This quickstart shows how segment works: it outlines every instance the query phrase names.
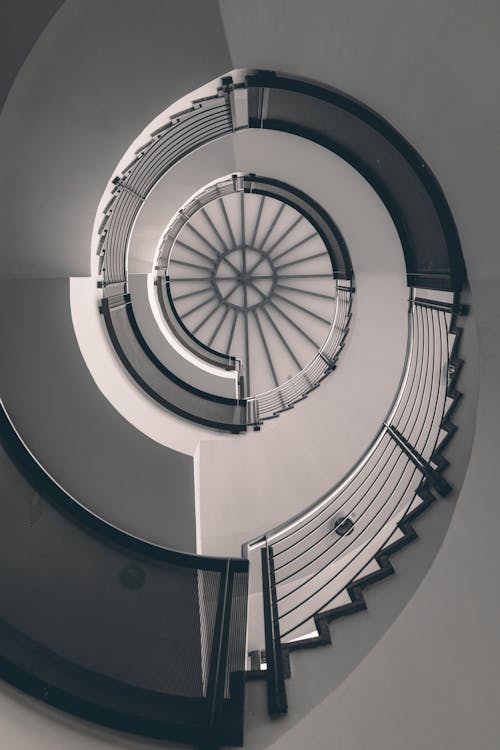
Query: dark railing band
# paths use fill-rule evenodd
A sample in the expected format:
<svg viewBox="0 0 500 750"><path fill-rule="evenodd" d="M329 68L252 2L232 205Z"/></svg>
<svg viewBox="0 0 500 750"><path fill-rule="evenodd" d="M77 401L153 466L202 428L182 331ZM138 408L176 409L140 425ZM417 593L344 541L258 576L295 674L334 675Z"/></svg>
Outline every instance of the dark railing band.
<svg viewBox="0 0 500 750"><path fill-rule="evenodd" d="M264 621L266 652L266 666L268 711L270 715L277 715L286 714L288 709L284 677L283 660L279 630L278 609L276 594L276 584L274 578L274 570L272 548L266 545L261 551L264 613Z"/></svg>

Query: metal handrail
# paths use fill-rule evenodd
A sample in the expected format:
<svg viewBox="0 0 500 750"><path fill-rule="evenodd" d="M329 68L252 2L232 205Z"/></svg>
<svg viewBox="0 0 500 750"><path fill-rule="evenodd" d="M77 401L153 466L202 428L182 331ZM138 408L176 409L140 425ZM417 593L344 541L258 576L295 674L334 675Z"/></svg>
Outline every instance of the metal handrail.
<svg viewBox="0 0 500 750"><path fill-rule="evenodd" d="M269 548L276 563L273 567L273 595L276 606L275 628L278 641L294 633L331 604L368 564L393 535L398 523L412 505L423 480L431 482L440 494L446 494L450 488L431 463L439 438L448 389L447 365L450 357L447 316L452 320L452 310L444 304L432 310L432 305L426 309L415 303L415 290L411 289L409 301L407 351L398 390L387 416L365 455L335 488L303 512L243 546L244 555L257 548ZM332 536L333 521L345 515L354 521L353 530L347 535Z"/></svg>
<svg viewBox="0 0 500 750"><path fill-rule="evenodd" d="M115 187L110 200L104 210L104 217L98 231L99 236L98 253L100 257L99 272L103 275L104 285L117 282L126 281L127 254L130 237L136 216L148 195L161 177L184 156L207 141L221 136L232 131L232 122L226 93L222 88L216 95L196 103L185 112L171 118L169 122L154 133L152 137L136 154L135 158L125 168L120 177L114 180Z"/></svg>
<svg viewBox="0 0 500 750"><path fill-rule="evenodd" d="M51 597L42 618L34 618L29 607L1 624L0 655L2 678L24 691L70 713L121 730L137 732L161 739L182 739L197 746L208 741L211 746L241 745L248 599L248 562L237 558L216 558L179 552L146 541L115 527L84 507L49 474L23 440L0 399L0 430L2 447L34 492L53 507L46 530L55 547L48 556L35 545L35 567L23 566L15 586L22 592L31 591L33 575L63 589L70 584L72 594L68 597ZM60 622L81 622L91 630L90 641L106 644L102 652L83 647L76 627L59 628ZM141 588L146 580L138 611L121 588ZM88 586L90 571L111 585ZM62 559L66 564L53 567L53 561ZM9 533L18 526L15 520Z"/></svg>
<svg viewBox="0 0 500 750"><path fill-rule="evenodd" d="M415 294L415 289L411 287L410 292L408 312L408 329L405 361L396 394L382 425L363 455L350 471L327 493L306 508L285 521L242 545L242 556L247 557L252 550L262 547L266 543L271 544L274 540L292 530L331 502L341 493L360 472L373 454L387 432L388 426L392 421L402 399L408 378L413 357L413 324L412 311Z"/></svg>
<svg viewBox="0 0 500 750"><path fill-rule="evenodd" d="M326 340L319 351L305 367L289 380L277 387L251 397L247 399L247 420L248 424L258 423L265 419L271 418L280 412L290 407L307 396L335 366L339 354L346 336L351 315L352 303L352 290L338 289L337 293L335 315Z"/></svg>

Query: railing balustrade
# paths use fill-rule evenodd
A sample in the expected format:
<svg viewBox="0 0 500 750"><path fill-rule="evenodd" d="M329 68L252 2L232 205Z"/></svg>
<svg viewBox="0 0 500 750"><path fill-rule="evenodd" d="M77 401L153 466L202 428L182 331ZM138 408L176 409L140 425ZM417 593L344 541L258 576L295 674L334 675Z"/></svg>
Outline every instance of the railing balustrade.
<svg viewBox="0 0 500 750"><path fill-rule="evenodd" d="M440 474L434 456L443 437L442 424L451 399L448 392L450 359L454 341L453 330L457 301L433 303L417 296L413 289L409 301L407 356L399 388L388 415L366 453L344 479L325 496L296 517L244 545L244 555L262 547L264 604L266 616L266 653L270 706L287 706L282 694L282 646L316 632L315 616L348 602L347 589L373 562L375 555L400 534L398 525L409 511L422 502L419 493L421 487L431 485L444 496L451 488Z"/></svg>
<svg viewBox="0 0 500 750"><path fill-rule="evenodd" d="M316 356L298 373L280 386L247 399L247 424L254 424L273 417L305 398L336 367L336 363L347 333L351 316L352 298L352 291L347 281L343 281L342 285L337 285L337 292L335 316L328 337Z"/></svg>
<svg viewBox="0 0 500 750"><path fill-rule="evenodd" d="M151 140L137 153L136 157L125 169L122 175L116 178L112 197L104 212L104 218L99 230L100 238L98 248L100 258L99 271L102 275L104 285L126 281L126 257L130 235L137 215L148 195L161 177L182 158L197 148L210 141L232 131L232 124L227 95L221 90L220 94L194 103L192 108L174 117L169 123L153 134Z"/></svg>

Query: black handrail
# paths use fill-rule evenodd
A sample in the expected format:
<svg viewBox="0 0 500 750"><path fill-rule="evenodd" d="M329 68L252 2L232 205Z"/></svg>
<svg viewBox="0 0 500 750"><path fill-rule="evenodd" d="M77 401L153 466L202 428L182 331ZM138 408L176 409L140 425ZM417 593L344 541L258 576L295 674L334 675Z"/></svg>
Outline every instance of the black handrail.
<svg viewBox="0 0 500 750"><path fill-rule="evenodd" d="M7 510L2 526L2 585L4 593L0 608L0 675L18 688L54 706L88 719L120 730L194 744L242 745L248 570L248 560L199 556L160 547L122 531L87 510L47 473L26 446L0 402L0 443L12 462L3 461L4 471L14 465L27 481L25 494L42 498L53 508L41 524L45 546L37 543L38 528L28 534L29 564L19 564L18 555L26 549L9 539L18 538L26 524L15 510L20 501L13 492L2 500ZM7 579L9 570L16 570L15 584ZM40 607L40 596L45 600L35 617L32 610Z"/></svg>
<svg viewBox="0 0 500 750"><path fill-rule="evenodd" d="M183 344L189 348L193 353L210 363L228 370L232 370L236 369L237 363L236 357L219 352L208 346L192 335L177 312L172 296L170 282L170 278L168 275L164 277L158 276L156 282L161 309L171 329L175 333L178 326L184 335L179 336ZM167 295L165 300L164 293Z"/></svg>
<svg viewBox="0 0 500 750"><path fill-rule="evenodd" d="M273 378L273 387L257 395L247 396L247 424L260 425L263 420L270 419L302 400L334 369L347 332L351 314L354 275L347 245L340 230L330 216L317 202L295 187L279 180L251 173L234 173L196 194L193 199L182 207L171 221L161 243L157 263L156 288L160 306L170 328L183 345L200 357L216 365L227 367L228 359L234 364L234 359L215 351L204 341L189 329L176 306L176 297L171 293L177 281L205 281L204 299L187 312L186 317L205 305L213 305L207 319L217 309L218 301L224 310L225 301L216 282L218 264L234 244L234 250L239 249L223 199L231 193L240 195L242 208L244 193L261 197L250 245L254 245L266 197L277 200L281 206L260 244L264 249L256 268L264 258L275 261L312 238L319 240L323 249L314 257L327 257L332 284L330 294L318 294L306 289L289 287L279 273L282 267L304 262L301 256L287 263L273 266L271 286L267 296L256 284L252 288L260 297L262 313L300 371L279 385L272 357L256 307L252 306L251 310ZM317 346L314 357L302 367L270 313L275 311L293 326L299 327L277 303L278 299L331 326L326 339ZM325 298L333 304L327 319L290 298L290 290ZM303 219L312 233L294 245L282 247L275 257L271 253ZM269 246L267 241L285 205L291 207L297 217ZM219 203L231 238L230 246L221 234L207 210L215 202ZM171 269L176 263L194 268L203 275L178 279ZM187 226L203 244L195 246L182 235ZM201 230L207 222L219 241L209 240ZM199 214L204 215L202 224L198 229L190 221ZM216 336L228 312L220 319L212 335ZM239 314L233 308L233 331ZM186 295L180 294L179 299L202 293L198 290ZM240 231L245 222L243 217L237 227ZM245 362L248 375L250 362ZM228 352L232 339L232 332L228 344Z"/></svg>
<svg viewBox="0 0 500 750"><path fill-rule="evenodd" d="M328 617L343 590L348 593L366 567L384 548L403 523L407 513L417 506L420 492L432 488L445 497L451 488L440 472L446 464L439 456L443 443L441 431L447 423L446 398L457 399L459 395L451 384L454 370L450 374L448 364L456 365L456 315L464 312L455 293L452 302L428 300L411 290L409 303L407 356L399 387L383 426L365 454L347 476L329 493L293 519L243 546L244 554L261 546L266 649L269 661L268 668L269 712L279 712L282 687L282 650L299 637L303 626L310 622L312 630L323 617ZM339 518L351 520L350 534L334 534ZM455 335L455 342L451 342L449 334Z"/></svg>
<svg viewBox="0 0 500 750"><path fill-rule="evenodd" d="M266 668L268 714L273 715L287 714L288 709L283 664L283 659L280 636L278 608L276 596L276 584L275 580L272 548L266 545L261 551L264 619L266 660Z"/></svg>
<svg viewBox="0 0 500 750"><path fill-rule="evenodd" d="M98 252L100 256L100 270L103 274L105 284L126 281L126 255L130 236L135 218L148 194L163 174L182 158L200 146L231 131L231 119L225 94L221 93L190 109L183 115L173 119L153 135L150 141L139 151L134 159L113 182L115 186L111 199L105 208L103 221L99 229L99 238Z"/></svg>
<svg viewBox="0 0 500 750"><path fill-rule="evenodd" d="M270 129L295 134L313 141L336 153L347 161L369 181L385 204L396 226L403 248L407 270L408 286L422 287L450 291L460 291L466 280L466 271L456 225L442 190L436 178L422 157L399 132L377 113L352 97L338 90L306 80L266 71L260 71L245 78L248 90L249 128Z"/></svg>

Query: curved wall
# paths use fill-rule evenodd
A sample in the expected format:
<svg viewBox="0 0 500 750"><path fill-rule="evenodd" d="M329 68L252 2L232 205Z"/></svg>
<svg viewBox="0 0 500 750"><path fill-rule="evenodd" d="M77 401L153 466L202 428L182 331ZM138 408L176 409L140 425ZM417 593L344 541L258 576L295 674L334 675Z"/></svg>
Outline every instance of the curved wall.
<svg viewBox="0 0 500 750"><path fill-rule="evenodd" d="M64 0L39 0L35 5L29 0L4 0L0 8L0 25L3 31L0 73L0 112L13 82L29 52L53 14L60 8Z"/></svg>
<svg viewBox="0 0 500 750"><path fill-rule="evenodd" d="M381 233L388 243L388 255L378 259L378 269L372 264L368 269L359 266L359 301L360 320L371 321L370 347L358 344L355 362L342 370L344 381L339 380L340 371L321 387L330 389L319 398L319 391L311 396L306 405L299 404L293 412L266 426L260 435L247 436L240 440L221 440L218 434L177 422L170 414L162 415L152 402L141 394L136 398L131 397L136 391L118 363L115 390L109 378L113 360L107 348L102 357L101 377L92 373L102 393L110 393L110 403L118 409L126 402L125 417L153 440L193 456L196 452L198 441L202 441L199 454L200 519L202 546L207 552L238 551L241 543L265 527L280 521L329 488L333 477L344 473L368 443L386 412L400 374L404 352L406 292L402 279L403 264L395 234L388 223ZM154 61L134 51L137 69L125 88L124 80L127 70L109 72L111 57L106 58L105 73L95 65L85 68L85 77L80 75L87 52L81 37L99 33L86 16L84 4L69 2L42 36L13 88L5 113L4 127L12 134L11 151L26 160L30 155L22 151L19 141L22 131L20 100L25 102L24 114L31 113L32 120L40 108L40 128L42 137L50 131L54 137L43 156L44 162L34 161L31 168L33 185L38 181L52 160L51 180L45 189L47 215L52 215L50 200L53 190L60 190L62 198L57 222L45 222L37 244L31 239L33 259L39 254L50 265L44 269L47 274L81 273L80 261L89 254L85 242L87 231L81 224L89 220L100 200L103 187L131 140L130 121L139 132L136 112L131 120L128 110L135 98L138 105L146 95L140 87L141 79L150 81L151 98L143 109L142 127L149 117L202 82L196 60L192 60L173 85L169 78L161 85L149 68L154 65L171 70L162 56L167 54L154 46L155 37L149 26L155 16L158 23L174 23L181 6L152 2L147 6L151 11L151 18L141 18L137 31L137 39L145 39L154 49ZM232 139L222 139L201 152L201 183L219 163L218 174L224 173L234 164L243 168L257 168L255 155L260 150L259 170L264 173L271 163L276 171L278 162L276 144L287 143L287 137L277 133L262 134L268 146L253 142L255 133L245 132ZM152 197L152 209L146 206L136 225L131 250L130 267L136 272L144 268L146 247L152 238L145 230L154 231L166 220L171 207L191 188L194 159L188 157L171 172L175 188L169 191L167 181L159 185ZM230 67L224 54L225 46L218 44L217 14L211 13L209 22L203 26L204 36L196 48L200 61L209 37L212 41L213 68L204 67L204 76L226 72ZM74 78L71 94L85 110L77 126L60 119L62 105L52 92L54 86L64 90ZM103 496L102 486L92 491L92 474L76 479L72 473L71 485L80 497L93 496L92 502L105 516L111 503ZM84 131L85 121L102 108L110 120L115 116L114 141L111 150L106 130L101 133L91 127ZM35 214L16 236L11 222L10 203L15 198L9 195L6 204L6 247L15 249L15 242L22 241L22 232L30 232L37 221ZM307 171L307 153L303 143L294 147L297 161L291 165L290 179L300 186ZM153 494L151 521L144 521L150 515L145 496L136 533L142 533L150 524L157 540L159 526L155 523L158 501ZM71 191L61 190L64 180L65 148L75 150L75 181ZM307 189L322 203L325 196L332 202L332 213L336 216L335 196L330 196L328 182L323 174L320 192L312 179ZM134 3L120 4L119 23L110 25L118 36L126 25L128 34ZM378 325L391 330L391 363L377 344L376 331ZM47 102L43 105L33 93L34 82L39 80L41 69L51 83L46 92ZM12 254L10 269L18 275L34 273L35 268L24 266L23 253ZM351 380L353 371L357 371L357 396L346 402L340 395ZM95 430L112 435L110 424L100 424L111 411L102 409L96 415ZM26 408L23 427L26 438L30 441L30 416L36 422L36 409ZM115 78L104 103L100 100L103 74ZM43 447L51 469L60 441L54 431L54 448ZM377 276L378 285L363 293L363 274ZM70 38L73 39L72 52L67 58L64 70L58 69L53 59L65 57ZM72 243L61 249L62 234L49 238L42 234L46 231L59 233L65 230ZM128 473L134 473L134 464L123 463L121 468L123 484L127 484ZM337 400L327 412L322 406L322 399L334 394ZM384 296L385 310L378 304L379 317L371 314L376 298ZM310 144L317 164L325 157L323 150ZM86 187L86 201L80 202L76 186ZM346 216L351 236L355 231L355 216ZM103 162L108 172L100 184L94 178L101 173ZM237 512L234 501L235 494L239 497L244 512ZM33 424L35 442L39 441L39 424ZM102 55L112 55L116 39ZM198 13L197 22L201 34L204 19ZM78 315L73 308L74 321L85 316L81 308ZM245 481L251 465L254 482ZM92 308L87 317L89 324L96 317ZM273 516L268 515L270 499L273 498ZM337 181L337 192L341 191L342 173ZM336 444L333 457L328 441ZM168 54L174 56L180 49L171 48ZM132 477L130 487L137 488L136 478ZM107 24L106 17L99 17L99 24ZM234 155L235 142L238 146L238 161ZM0 121L0 149L3 142ZM28 190L25 201L32 200ZM162 101L160 94L169 91ZM362 243L357 235L358 250ZM380 295L383 287L388 295ZM378 395L373 399L371 388ZM114 509L111 517L117 522ZM84 356L88 349L82 344ZM363 210L370 211L365 202ZM92 179L85 179L92 171ZM182 23L177 30L182 34ZM125 524L130 528L130 518Z"/></svg>
<svg viewBox="0 0 500 750"><path fill-rule="evenodd" d="M445 193L458 226L468 270L477 325L480 362L478 419L470 464L449 530L434 564L410 603L356 670L297 726L265 727L254 735L248 746L292 749L308 746L327 748L386 750L433 748L441 750L490 750L497 745L500 728L497 700L499 687L500 653L497 645L500 610L499 598L490 594L497 588L500 521L497 484L500 360L498 349L500 322L496 301L500 274L496 199L499 173L497 135L500 125L500 109L494 93L499 62L500 15L497 3L437 2L330 2L319 0L305 4L301 0L247 3L220 1L234 65L286 70L325 81L354 95L384 115L421 153L433 169ZM317 655L313 680L327 680L334 666ZM302 688L303 697L312 681L304 665ZM358 631L346 635L348 647L362 637ZM299 687L301 675L298 667L293 678ZM370 627L369 612L362 626Z"/></svg>
<svg viewBox="0 0 500 750"><path fill-rule="evenodd" d="M233 56L229 67L252 65L285 70L325 80L372 105L402 131L430 163L442 185L459 226L470 277L481 351L481 375L478 424L472 460L452 524L437 560L413 600L375 648L334 694L280 739L268 727L248 737L249 747L331 747L333 737L344 750L361 748L399 750L425 747L467 750L473 746L485 750L495 747L500 731L496 701L499 669L497 641L500 618L498 599L490 593L496 590L498 564L497 435L500 413L497 395L500 367L497 342L500 329L497 300L500 266L497 253L496 196L500 166L495 162L496 134L500 128L498 103L490 95L496 88L495 76L500 64L497 40L500 30L497 3L484 1L476 6L444 0L416 4L379 0L375 3L283 1L246 3L235 0L220 3ZM4 698L3 735L13 747L119 747L151 745L110 736L106 739L65 718L64 727L40 714L40 708L9 690ZM28 251L19 246L22 272L29 271ZM133 3L126 3L123 19L136 31L127 14ZM44 271L54 270L53 252ZM12 266L12 254L3 268L9 273ZM303 688L307 691L307 675L303 671ZM104 168L100 188L107 176Z"/></svg>
<svg viewBox="0 0 500 750"><path fill-rule="evenodd" d="M0 371L0 391L7 410L25 442L41 463L64 488L90 510L120 528L163 545L187 551L196 551L196 534L193 465L192 458L153 442L133 427L113 408L96 387L83 361L74 335L69 304L69 279L18 279L0 281L0 339L2 343L2 367ZM15 309L15 326L11 321Z"/></svg>
<svg viewBox="0 0 500 750"><path fill-rule="evenodd" d="M299 512L324 493L349 470L366 448L378 430L390 407L402 372L406 347L408 294L401 245L390 215L373 189L347 162L314 143L294 135L270 131L244 130L233 135L237 170L269 174L304 191L330 214L345 239L353 264L356 291L353 297L353 313L344 347L333 373L291 411L265 423L259 433L250 433L228 442L202 441L200 455L200 522L203 551L212 554L221 549L228 554L237 554L241 544Z"/></svg>
<svg viewBox="0 0 500 750"><path fill-rule="evenodd" d="M96 208L109 178L123 154L143 127L175 100L231 67L217 4L212 0L200 4L194 0L169 0L168 6L161 0L144 0L139 14L135 0L113 0L100 4L97 17L84 0L70 0L62 6L31 51L28 65L23 66L11 90L0 120L0 191L5 215L0 228L0 244L3 248L0 272L2 276L47 277L88 275L90 270L90 245ZM59 167L63 165L66 172L61 179ZM146 52L140 42L148 39Z"/></svg>

